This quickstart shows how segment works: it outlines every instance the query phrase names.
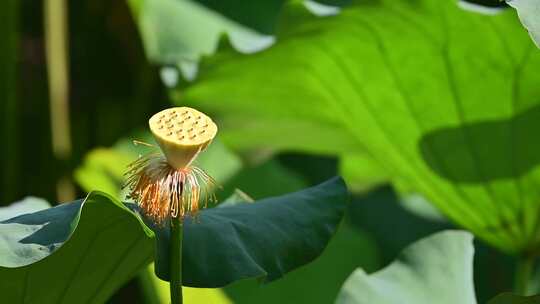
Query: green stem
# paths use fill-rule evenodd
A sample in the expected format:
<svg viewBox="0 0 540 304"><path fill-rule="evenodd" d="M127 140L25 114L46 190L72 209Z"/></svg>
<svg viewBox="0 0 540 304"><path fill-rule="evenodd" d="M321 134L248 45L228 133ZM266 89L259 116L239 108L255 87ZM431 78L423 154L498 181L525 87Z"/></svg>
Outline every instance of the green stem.
<svg viewBox="0 0 540 304"><path fill-rule="evenodd" d="M535 260L534 256L522 256L518 261L515 276L515 291L517 295L527 296L529 292L528 288L531 277L533 273L534 268Z"/></svg>
<svg viewBox="0 0 540 304"><path fill-rule="evenodd" d="M171 304L183 304L182 289L182 242L183 234L182 223L179 217L171 217L171 223L170 227L171 231L170 258L170 288Z"/></svg>

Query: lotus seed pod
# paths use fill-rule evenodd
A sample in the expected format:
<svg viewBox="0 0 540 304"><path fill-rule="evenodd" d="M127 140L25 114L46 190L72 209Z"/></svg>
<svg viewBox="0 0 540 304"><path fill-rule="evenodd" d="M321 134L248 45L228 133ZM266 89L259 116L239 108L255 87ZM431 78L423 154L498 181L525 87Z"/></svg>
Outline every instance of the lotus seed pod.
<svg viewBox="0 0 540 304"><path fill-rule="evenodd" d="M149 121L150 130L165 156L169 165L177 169L181 169L186 167L195 159L199 152L203 150L211 143L217 132L217 126L207 115L189 107L176 107L163 110L152 116Z"/></svg>

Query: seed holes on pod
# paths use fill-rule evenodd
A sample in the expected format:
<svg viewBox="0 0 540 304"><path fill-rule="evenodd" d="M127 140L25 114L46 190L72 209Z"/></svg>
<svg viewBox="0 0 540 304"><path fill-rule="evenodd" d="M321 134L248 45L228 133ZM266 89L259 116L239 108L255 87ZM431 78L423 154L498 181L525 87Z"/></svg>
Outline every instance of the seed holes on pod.
<svg viewBox="0 0 540 304"><path fill-rule="evenodd" d="M196 138L197 135L196 134L192 136L189 138L192 139Z"/></svg>
<svg viewBox="0 0 540 304"><path fill-rule="evenodd" d="M200 132L198 133L202 135L204 132L205 134L205 130L203 130Z"/></svg>
<svg viewBox="0 0 540 304"><path fill-rule="evenodd" d="M192 132L193 130L193 128L191 128L187 130L189 131L187 132Z"/></svg>
<svg viewBox="0 0 540 304"><path fill-rule="evenodd" d="M168 132L167 135L170 136L174 133L171 132Z"/></svg>
<svg viewBox="0 0 540 304"><path fill-rule="evenodd" d="M185 138L185 136L181 136L180 138L181 140Z"/></svg>
<svg viewBox="0 0 540 304"><path fill-rule="evenodd" d="M159 129L163 129L164 127L165 126L161 125L160 124Z"/></svg>

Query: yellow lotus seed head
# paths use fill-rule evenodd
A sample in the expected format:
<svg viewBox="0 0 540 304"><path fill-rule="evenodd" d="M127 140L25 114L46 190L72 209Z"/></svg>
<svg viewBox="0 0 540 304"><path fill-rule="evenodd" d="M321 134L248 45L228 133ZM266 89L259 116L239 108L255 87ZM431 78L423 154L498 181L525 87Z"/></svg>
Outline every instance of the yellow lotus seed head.
<svg viewBox="0 0 540 304"><path fill-rule="evenodd" d="M194 109L187 107L176 107L163 110L152 116L149 121L149 126L152 133L164 154L169 164L176 169L181 169L187 167L197 156L199 152L204 150L211 142L217 133L217 126L207 115Z"/></svg>

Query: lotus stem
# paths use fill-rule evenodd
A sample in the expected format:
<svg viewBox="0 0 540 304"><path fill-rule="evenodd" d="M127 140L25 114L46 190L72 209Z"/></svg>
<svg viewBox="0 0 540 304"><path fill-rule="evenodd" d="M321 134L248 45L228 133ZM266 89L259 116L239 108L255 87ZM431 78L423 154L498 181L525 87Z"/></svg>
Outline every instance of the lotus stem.
<svg viewBox="0 0 540 304"><path fill-rule="evenodd" d="M534 271L535 265L535 257L532 255L526 255L519 258L515 274L515 293L524 296L528 296L530 292L529 288L529 284Z"/></svg>
<svg viewBox="0 0 540 304"><path fill-rule="evenodd" d="M170 224L171 237L170 252L170 288L171 304L183 304L182 283L182 252L183 230L183 226L181 221L179 217L171 217Z"/></svg>

